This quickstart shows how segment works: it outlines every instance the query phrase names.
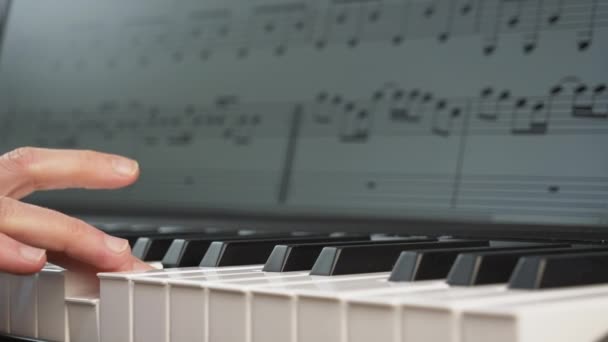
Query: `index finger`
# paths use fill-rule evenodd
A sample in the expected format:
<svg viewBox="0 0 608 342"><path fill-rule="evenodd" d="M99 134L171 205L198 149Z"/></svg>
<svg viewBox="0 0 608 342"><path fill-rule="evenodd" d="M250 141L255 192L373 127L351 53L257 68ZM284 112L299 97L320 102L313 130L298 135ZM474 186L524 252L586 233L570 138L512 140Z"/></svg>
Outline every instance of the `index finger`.
<svg viewBox="0 0 608 342"><path fill-rule="evenodd" d="M74 188L99 189L116 189L132 184L139 177L139 167L136 161L120 156L84 150L58 150L26 147L20 148L0 156L0 196L7 196L18 199L26 196L35 190L44 190Z"/></svg>
<svg viewBox="0 0 608 342"><path fill-rule="evenodd" d="M82 221L51 210L20 202L10 198L0 197L0 232L27 245L54 252L58 252L88 265L97 270L104 271L115 271L129 269L142 265L131 253L128 241L108 235Z"/></svg>

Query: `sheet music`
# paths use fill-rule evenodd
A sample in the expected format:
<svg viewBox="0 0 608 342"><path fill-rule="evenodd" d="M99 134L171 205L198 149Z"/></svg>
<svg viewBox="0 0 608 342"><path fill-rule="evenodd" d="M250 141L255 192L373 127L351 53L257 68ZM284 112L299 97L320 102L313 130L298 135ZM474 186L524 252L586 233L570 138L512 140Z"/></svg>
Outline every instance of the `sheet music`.
<svg viewBox="0 0 608 342"><path fill-rule="evenodd" d="M54 1L48 4L32 0L14 1L0 59L0 151L26 145L95 149L129 155L142 163L143 174L137 186L118 192L41 194L39 199L119 205L171 208L218 208L288 212L355 214L404 217L469 218L482 220L605 225L608 219L608 0L216 0Z"/></svg>

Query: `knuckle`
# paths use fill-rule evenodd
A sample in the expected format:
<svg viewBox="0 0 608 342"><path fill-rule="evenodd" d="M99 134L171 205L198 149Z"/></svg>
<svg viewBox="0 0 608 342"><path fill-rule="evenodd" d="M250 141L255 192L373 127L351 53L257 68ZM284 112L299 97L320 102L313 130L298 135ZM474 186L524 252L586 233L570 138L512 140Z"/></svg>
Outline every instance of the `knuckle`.
<svg viewBox="0 0 608 342"><path fill-rule="evenodd" d="M14 211L11 199L7 197L1 196L0 197L0 222L2 222L13 215L13 211Z"/></svg>
<svg viewBox="0 0 608 342"><path fill-rule="evenodd" d="M91 150L82 150L78 152L79 156L78 157L81 161L88 164L89 163L93 163L99 159L99 153L95 152Z"/></svg>
<svg viewBox="0 0 608 342"><path fill-rule="evenodd" d="M79 220L75 219L71 219L66 222L64 226L65 231L66 235L66 241L74 241L85 235L88 229L85 223Z"/></svg>
<svg viewBox="0 0 608 342"><path fill-rule="evenodd" d="M101 163L105 162L105 160L101 154L97 152L90 150L79 150L76 155L77 163L81 165L80 170L80 174L87 174L93 168Z"/></svg>
<svg viewBox="0 0 608 342"><path fill-rule="evenodd" d="M35 161L36 149L31 147L21 147L4 154L0 159L0 165L7 170L13 172L24 172L29 170L31 166Z"/></svg>

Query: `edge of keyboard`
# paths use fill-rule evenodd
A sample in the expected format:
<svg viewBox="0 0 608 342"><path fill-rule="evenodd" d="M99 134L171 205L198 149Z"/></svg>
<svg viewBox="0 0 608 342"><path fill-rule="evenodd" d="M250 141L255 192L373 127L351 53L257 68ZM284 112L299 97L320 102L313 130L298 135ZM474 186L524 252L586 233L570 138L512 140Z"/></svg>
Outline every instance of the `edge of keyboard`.
<svg viewBox="0 0 608 342"><path fill-rule="evenodd" d="M0 334L0 341L3 342L47 342L47 341L36 339L26 338L11 336Z"/></svg>

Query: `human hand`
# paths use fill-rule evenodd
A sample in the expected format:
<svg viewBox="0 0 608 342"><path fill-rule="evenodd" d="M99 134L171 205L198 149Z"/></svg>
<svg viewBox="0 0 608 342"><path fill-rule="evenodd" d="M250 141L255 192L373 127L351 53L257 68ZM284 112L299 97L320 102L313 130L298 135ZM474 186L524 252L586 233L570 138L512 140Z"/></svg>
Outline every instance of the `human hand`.
<svg viewBox="0 0 608 342"><path fill-rule="evenodd" d="M18 274L28 274L38 272L47 261L71 269L94 271L114 271L147 270L149 266L132 256L128 241L110 236L78 219L70 217L55 211L18 201L34 191L73 188L100 189L115 189L127 186L135 182L139 175L139 166L135 161L122 157L90 151L29 148L20 148L0 156L0 271Z"/></svg>

